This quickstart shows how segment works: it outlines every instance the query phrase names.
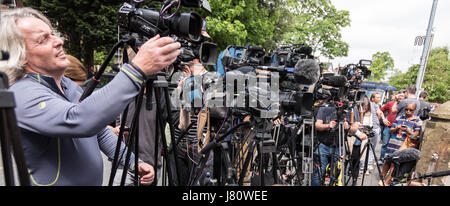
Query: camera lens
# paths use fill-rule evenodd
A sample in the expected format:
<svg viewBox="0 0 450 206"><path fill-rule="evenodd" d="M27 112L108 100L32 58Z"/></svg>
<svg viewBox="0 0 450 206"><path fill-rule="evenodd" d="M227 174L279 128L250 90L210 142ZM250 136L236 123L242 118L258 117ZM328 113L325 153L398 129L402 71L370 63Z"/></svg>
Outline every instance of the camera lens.
<svg viewBox="0 0 450 206"><path fill-rule="evenodd" d="M184 12L172 18L170 22L171 26L171 30L177 35L184 36L182 37L187 37L191 40L195 41L199 41L202 27L202 23L203 21L200 15L194 12Z"/></svg>

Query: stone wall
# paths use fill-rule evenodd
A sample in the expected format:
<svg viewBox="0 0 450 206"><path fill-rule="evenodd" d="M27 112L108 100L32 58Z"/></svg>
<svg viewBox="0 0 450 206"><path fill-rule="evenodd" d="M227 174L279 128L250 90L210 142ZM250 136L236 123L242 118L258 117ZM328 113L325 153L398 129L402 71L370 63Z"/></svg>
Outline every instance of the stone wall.
<svg viewBox="0 0 450 206"><path fill-rule="evenodd" d="M423 140L421 146L421 155L419 160L416 166L416 175L422 175L440 171L450 170L450 102L447 102L431 112L430 114L431 120L425 121L424 127L424 131ZM449 177L441 177L439 178L434 178L431 184L440 185L445 185L449 186Z"/></svg>

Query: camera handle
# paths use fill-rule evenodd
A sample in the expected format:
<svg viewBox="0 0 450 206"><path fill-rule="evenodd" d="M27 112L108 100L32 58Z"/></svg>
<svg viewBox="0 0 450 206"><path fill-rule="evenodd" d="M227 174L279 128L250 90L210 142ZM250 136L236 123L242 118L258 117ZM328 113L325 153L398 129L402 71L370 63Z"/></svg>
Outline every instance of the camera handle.
<svg viewBox="0 0 450 206"><path fill-rule="evenodd" d="M102 64L99 70L93 78L92 76L92 81L88 83L87 87L81 96L79 100L79 102L81 102L86 98L91 95L94 90L99 83L100 83L100 79L109 63L119 48L125 45L126 44L130 45L134 45L136 41L136 38L128 34L127 34L113 46L104 62Z"/></svg>

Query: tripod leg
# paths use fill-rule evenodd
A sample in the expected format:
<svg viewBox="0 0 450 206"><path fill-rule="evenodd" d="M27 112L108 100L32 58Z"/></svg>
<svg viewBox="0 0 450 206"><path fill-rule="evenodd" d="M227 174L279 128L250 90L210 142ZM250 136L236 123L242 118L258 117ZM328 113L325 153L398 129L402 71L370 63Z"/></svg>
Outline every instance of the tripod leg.
<svg viewBox="0 0 450 206"><path fill-rule="evenodd" d="M0 133L0 140L2 156L3 161L4 171L5 185L8 186L14 186L14 180L12 163L10 145L9 139L10 139L9 135L10 135L6 120L7 119L6 114L6 110L2 110L0 114L1 115L1 119L0 123L3 127L4 128L0 128L0 131L2 131L2 133Z"/></svg>
<svg viewBox="0 0 450 206"><path fill-rule="evenodd" d="M249 167L250 161L252 161L253 157L254 149L256 145L254 140L252 140L249 144L248 148L247 155L244 162L239 179L239 186L243 186L243 182L245 178L248 167Z"/></svg>
<svg viewBox="0 0 450 206"><path fill-rule="evenodd" d="M171 147L172 147L170 151L172 151L174 159L177 157L177 150L175 149L176 145L175 134L175 130L171 114L172 114L171 103L169 96L169 92L167 87L164 87L164 94L165 98L167 115L167 119L169 126L171 142ZM181 177L179 168L180 168L177 161L174 161L174 165L173 165L177 175L176 176L177 182L180 183L180 177ZM166 151L167 153L169 152L167 151Z"/></svg>
<svg viewBox="0 0 450 206"><path fill-rule="evenodd" d="M263 141L261 141L263 140L259 141L258 145L257 149L258 147L258 154L260 162L259 163L259 169L260 173L259 171L260 179L260 186L265 186L264 180L264 176L263 159L262 149L263 145Z"/></svg>
<svg viewBox="0 0 450 206"><path fill-rule="evenodd" d="M135 172L134 183L137 187L139 185L138 168L138 163L137 165L139 151L137 141L138 143L139 133L138 135L139 127L139 117L140 111L142 104L143 96L144 92L144 88L141 88L140 92L137 98L137 102L135 108L135 112L131 125L131 129L128 139L129 137L129 142L126 155L124 168L122 174L120 186L124 186L130 162L131 152L131 148L135 148L134 154L135 158Z"/></svg>
<svg viewBox="0 0 450 206"><path fill-rule="evenodd" d="M272 165L273 163L272 168L273 172L274 184L278 184L279 183L278 180L278 174L277 172L279 167L278 162L278 160L275 152L274 154L273 152L272 157L272 161L273 159Z"/></svg>
<svg viewBox="0 0 450 206"><path fill-rule="evenodd" d="M366 153L364 154L366 155L365 158L364 167L362 177L361 186L363 186L365 177L365 173L366 173L368 167L369 151L369 145L368 147L369 142L367 142L365 146L364 144L364 148L362 154Z"/></svg>
<svg viewBox="0 0 450 206"><path fill-rule="evenodd" d="M156 116L156 125L154 139L154 164L155 176L154 181L152 185L155 185L156 187L158 180L158 172L157 170L159 158L159 139L160 135L158 134L162 133L160 131L161 128L160 127L159 121L160 123L160 117L159 112L157 109ZM169 180L169 184L171 185L171 183Z"/></svg>
<svg viewBox="0 0 450 206"><path fill-rule="evenodd" d="M374 147L371 143L369 140L369 142L370 146L373 153L374 158L376 163L377 168L380 179L383 180L382 173L380 169L380 165L378 163L378 158L376 156L375 152ZM383 182L383 186L386 186L384 182L385 181L381 181Z"/></svg>
<svg viewBox="0 0 450 206"><path fill-rule="evenodd" d="M155 164L157 168L158 161L157 163L159 151L158 150L158 141L159 137L161 137L164 153L164 158L167 160L168 164L166 164L169 177L169 185L173 186L174 185L172 179L173 178L172 171L170 163L169 152L167 146L166 138L165 133L165 128L163 119L161 114L162 112L160 105L161 106L159 101L161 97L160 93L159 88L155 88L155 92L156 106L157 110L156 111L156 120L157 124L155 139ZM156 177L156 169L155 172L155 182L157 182ZM170 108L169 102L165 102ZM170 113L168 113L169 118L170 117ZM175 152L175 149L171 151ZM176 160L175 163L176 165Z"/></svg>
<svg viewBox="0 0 450 206"><path fill-rule="evenodd" d="M9 135L10 137L10 141L12 144L13 153L18 171L19 180L22 186L28 186L30 185L30 181L28 175L28 171L25 158L22 144L20 136L20 132L19 127L18 127L16 122L17 122L14 110L9 108L6 112L7 116L9 119L9 126L11 135Z"/></svg>
<svg viewBox="0 0 450 206"><path fill-rule="evenodd" d="M119 156L121 145L123 134L123 128L125 127L127 118L129 105L128 105L124 111L122 115L122 116L119 135L117 140L115 152L113 160L112 165L108 186L113 186L114 179L116 174L119 163Z"/></svg>

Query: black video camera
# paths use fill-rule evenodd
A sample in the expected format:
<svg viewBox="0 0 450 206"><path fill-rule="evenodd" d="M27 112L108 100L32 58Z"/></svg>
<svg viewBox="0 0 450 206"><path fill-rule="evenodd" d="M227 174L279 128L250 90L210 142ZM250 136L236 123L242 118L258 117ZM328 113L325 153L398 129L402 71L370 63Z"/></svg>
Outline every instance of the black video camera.
<svg viewBox="0 0 450 206"><path fill-rule="evenodd" d="M197 7L202 8L211 13L211 9L207 0L166 0L159 11L154 9L140 8L143 0L135 0L130 4L125 2L119 10L118 15L118 25L129 32L138 34L144 38L151 38L157 35L166 36L172 36L174 40L180 42L182 46L181 53L177 59L181 62L187 62L198 58L202 64L209 65L214 65L217 58L217 45L210 42L206 42L202 35L202 31L206 31L206 21L197 12L191 11L177 13L182 5L189 7ZM174 7L176 8L174 12L170 14L167 12ZM137 48L142 45L136 45Z"/></svg>
<svg viewBox="0 0 450 206"><path fill-rule="evenodd" d="M368 138L372 138L375 137L375 130L374 132L373 127L365 125L363 127L363 133L365 133L366 134Z"/></svg>
<svg viewBox="0 0 450 206"><path fill-rule="evenodd" d="M222 59L222 64L230 70L234 70L246 66L260 66L265 65L265 59L266 52L264 48L256 46L251 46L248 44L245 46L230 45L225 49L226 53ZM233 54L230 54L229 50L233 50Z"/></svg>
<svg viewBox="0 0 450 206"><path fill-rule="evenodd" d="M294 44L290 46L283 46L279 48L272 54L272 61L279 65L283 65L287 67L294 67L298 61L298 60L303 59L313 59L312 52L312 48L307 46L304 45L306 44Z"/></svg>
<svg viewBox="0 0 450 206"><path fill-rule="evenodd" d="M371 76L371 72L368 68L372 64L371 60L360 60L358 64L349 64L344 67L345 68L340 71L340 75L341 75L345 76L348 80L351 89L360 89L360 86L363 80L368 78Z"/></svg>

